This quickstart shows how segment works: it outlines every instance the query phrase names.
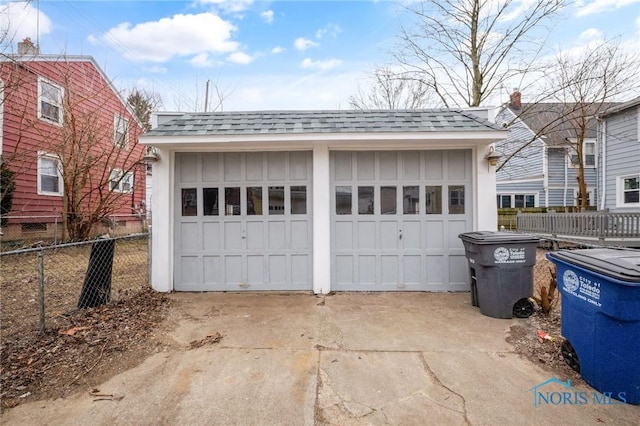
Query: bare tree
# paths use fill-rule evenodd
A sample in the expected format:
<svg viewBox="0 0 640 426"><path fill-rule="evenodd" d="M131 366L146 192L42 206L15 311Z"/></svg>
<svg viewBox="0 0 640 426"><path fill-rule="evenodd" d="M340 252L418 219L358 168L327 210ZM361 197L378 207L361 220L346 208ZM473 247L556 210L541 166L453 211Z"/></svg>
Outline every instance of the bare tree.
<svg viewBox="0 0 640 426"><path fill-rule="evenodd" d="M587 139L596 138L597 118L615 103L637 95L637 84L636 71L640 66L640 55L627 49L617 40L604 40L573 51L561 51L545 65L548 70L541 82L541 93L537 101L523 108L517 115L516 119L531 120L535 114L535 120L540 124L531 139L522 141L517 148L502 160L496 171L502 170L512 158L516 157L537 139L544 136L561 142L557 147L566 149L570 164L575 168L578 182L578 207L582 209L588 206L588 190L585 178L585 159L590 166L595 165L595 152L587 152L585 143ZM595 145L590 145L590 149L594 149Z"/></svg>
<svg viewBox="0 0 640 426"><path fill-rule="evenodd" d="M349 104L352 109L362 110L373 109L391 110L402 109L416 109L425 108L429 103L429 88L422 81L409 79L404 76L400 76L395 73L388 67L383 67L375 70L371 76L372 85L368 91L364 91L360 87L357 95L350 96L348 100Z"/></svg>
<svg viewBox="0 0 640 426"><path fill-rule="evenodd" d="M569 120L575 136L566 139L568 151L572 159L571 163L577 170L580 206L582 208L587 206L587 188L585 180L585 160L595 156L595 152L586 152L585 142L589 128L594 128L594 120L611 106L612 101L623 100L637 90L637 71L640 67L640 54L628 52L617 40L609 41L605 40L589 46L578 52L559 52L554 63L555 72L546 75L552 100L567 105L574 105L572 110L565 115L565 120Z"/></svg>
<svg viewBox="0 0 640 426"><path fill-rule="evenodd" d="M36 114L37 96L33 76L38 74L29 61L6 61L2 63L5 86L9 85L13 89L7 95L13 99L5 102L5 126L9 121L11 126L11 152L5 152L5 161L25 184L29 185L26 175L33 176L39 160L39 151L45 151L55 158L62 182L62 194L63 238L84 239L89 237L95 226L112 214L121 212L136 213L135 190L144 179L143 147L137 144L141 127L128 109L113 92L109 83L101 78L98 72L94 73L72 61L67 62L64 57L55 63L56 83L65 90L60 110L54 114L61 116L60 125L51 125L43 122Z"/></svg>
<svg viewBox="0 0 640 426"><path fill-rule="evenodd" d="M411 25L404 26L399 36L398 47L392 54L405 70L405 77L419 80L429 87L445 107L460 106L479 106L503 87L512 77L520 76L528 70L544 44L543 26L557 14L569 0L533 0L528 2L515 0L423 0L418 2L411 2L405 7L411 18Z"/></svg>

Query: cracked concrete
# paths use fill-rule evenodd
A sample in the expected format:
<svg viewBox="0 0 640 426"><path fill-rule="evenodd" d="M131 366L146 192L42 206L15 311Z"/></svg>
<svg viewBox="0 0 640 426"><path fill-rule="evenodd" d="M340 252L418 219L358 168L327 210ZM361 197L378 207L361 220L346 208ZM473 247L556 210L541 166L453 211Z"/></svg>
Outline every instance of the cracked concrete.
<svg viewBox="0 0 640 426"><path fill-rule="evenodd" d="M640 406L587 404L534 407L531 388L555 376L513 352L513 347L504 340L511 326L519 320L489 319L469 304L469 294L388 293L372 294L349 293L318 297L301 293L182 293L169 296L174 300L167 351L154 355L135 368L117 376L99 386L101 391L126 396L120 401L93 402L87 390L63 400L31 402L7 411L0 417L2 425L126 425L209 425L214 424L271 425L412 425L593 424L640 425ZM189 343L216 332L224 336L220 343L187 351ZM575 392L594 392L590 387L576 383Z"/></svg>

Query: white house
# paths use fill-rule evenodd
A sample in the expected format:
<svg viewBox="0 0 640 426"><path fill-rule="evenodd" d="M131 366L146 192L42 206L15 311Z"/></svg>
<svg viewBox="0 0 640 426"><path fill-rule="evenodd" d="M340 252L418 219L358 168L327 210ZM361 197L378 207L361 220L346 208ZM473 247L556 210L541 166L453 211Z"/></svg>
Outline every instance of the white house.
<svg viewBox="0 0 640 426"><path fill-rule="evenodd" d="M140 142L154 147L159 159L153 166L153 235L152 286L159 291L313 290L316 294L334 291L468 291L467 262L459 234L475 230L495 230L497 222L495 164L487 159L496 141L504 139L508 132L471 112L444 110L379 111L275 111L184 114L163 122L142 137Z"/></svg>

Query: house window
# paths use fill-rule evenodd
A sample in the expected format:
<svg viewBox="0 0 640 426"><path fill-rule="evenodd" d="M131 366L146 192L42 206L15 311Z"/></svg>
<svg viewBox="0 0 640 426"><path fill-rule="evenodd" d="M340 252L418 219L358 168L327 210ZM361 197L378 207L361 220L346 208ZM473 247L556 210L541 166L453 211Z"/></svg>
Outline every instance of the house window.
<svg viewBox="0 0 640 426"><path fill-rule="evenodd" d="M617 190L618 194L618 206L638 206L640 203L640 176L624 176L618 178Z"/></svg>
<svg viewBox="0 0 640 426"><path fill-rule="evenodd" d="M584 167L591 168L596 167L596 142L593 140L584 140L583 145L583 163ZM571 156L571 166L576 167L578 166L578 158L577 153L574 152Z"/></svg>
<svg viewBox="0 0 640 426"><path fill-rule="evenodd" d="M37 190L39 195L50 195L59 196L63 195L62 167L59 159L56 155L43 153L40 153L38 159L38 185Z"/></svg>
<svg viewBox="0 0 640 426"><path fill-rule="evenodd" d="M534 194L497 194L497 208L528 208L535 207L535 200L536 198Z"/></svg>
<svg viewBox="0 0 640 426"><path fill-rule="evenodd" d="M133 191L133 173L129 172L125 173L119 169L112 169L109 179L109 186L111 191L118 192L129 193Z"/></svg>
<svg viewBox="0 0 640 426"><path fill-rule="evenodd" d="M119 147L128 147L128 131L129 121L124 117L117 114L114 118L114 144Z"/></svg>
<svg viewBox="0 0 640 426"><path fill-rule="evenodd" d="M63 121L63 107L62 103L63 97L63 88L43 79L38 79L38 118L55 124L62 125Z"/></svg>

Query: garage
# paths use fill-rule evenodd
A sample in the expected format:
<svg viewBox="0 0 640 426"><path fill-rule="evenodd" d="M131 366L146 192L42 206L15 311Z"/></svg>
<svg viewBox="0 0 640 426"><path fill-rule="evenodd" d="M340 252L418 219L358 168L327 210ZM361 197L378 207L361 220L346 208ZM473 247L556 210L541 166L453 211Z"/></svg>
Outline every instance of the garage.
<svg viewBox="0 0 640 426"><path fill-rule="evenodd" d="M157 161L153 162L152 229L152 287L159 291L311 291L319 295L335 291L468 291L466 261L459 233L477 230L495 230L497 222L494 143L506 138L507 131L491 122L491 108L468 111L445 110L311 111L249 111L202 113L159 113L154 116L154 128L139 139Z"/></svg>
<svg viewBox="0 0 640 426"><path fill-rule="evenodd" d="M181 201L175 204L175 289L179 291L282 290L311 290L311 219L309 214L311 206L311 153L302 152L236 153L176 153L176 172L175 199Z"/></svg>
<svg viewBox="0 0 640 426"><path fill-rule="evenodd" d="M331 157L332 199L332 288L339 291L460 291L466 288L466 259L458 235L472 229L471 202L471 150L434 151L333 152Z"/></svg>

